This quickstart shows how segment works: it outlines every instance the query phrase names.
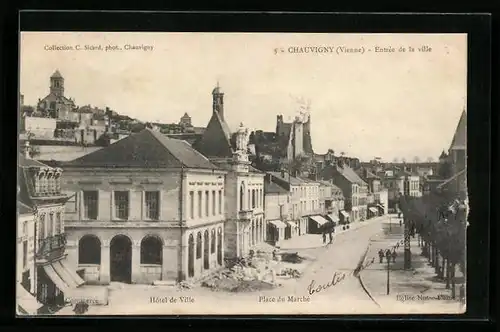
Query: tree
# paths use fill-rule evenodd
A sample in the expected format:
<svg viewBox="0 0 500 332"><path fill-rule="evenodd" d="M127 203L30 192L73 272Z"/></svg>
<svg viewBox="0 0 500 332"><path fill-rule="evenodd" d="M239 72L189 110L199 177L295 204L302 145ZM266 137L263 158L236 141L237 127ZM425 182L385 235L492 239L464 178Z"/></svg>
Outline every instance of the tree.
<svg viewBox="0 0 500 332"><path fill-rule="evenodd" d="M427 160L428 163L432 163L434 159L432 158L434 157L428 157Z"/></svg>
<svg viewBox="0 0 500 332"><path fill-rule="evenodd" d="M403 158L401 159L402 163L406 163L406 158Z"/></svg>
<svg viewBox="0 0 500 332"><path fill-rule="evenodd" d="M441 178L446 179L450 178L452 175L452 166L450 162L449 161L445 161L445 162L441 164L438 170L438 174Z"/></svg>
<svg viewBox="0 0 500 332"><path fill-rule="evenodd" d="M420 158L417 156L416 155L413 159L414 164L415 163L419 163L420 162Z"/></svg>
<svg viewBox="0 0 500 332"><path fill-rule="evenodd" d="M396 164L400 161L399 160L397 157L395 157L392 162Z"/></svg>

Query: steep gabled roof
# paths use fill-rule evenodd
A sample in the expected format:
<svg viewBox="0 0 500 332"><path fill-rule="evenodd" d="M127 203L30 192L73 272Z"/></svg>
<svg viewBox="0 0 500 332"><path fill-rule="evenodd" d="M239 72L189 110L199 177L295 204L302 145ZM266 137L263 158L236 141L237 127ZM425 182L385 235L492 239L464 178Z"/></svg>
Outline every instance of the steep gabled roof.
<svg viewBox="0 0 500 332"><path fill-rule="evenodd" d="M218 112L213 112L212 116L205 130L201 139L195 144L195 148L204 155L211 157L216 157L227 158L232 157L232 152L230 138L231 140L231 133L227 124L220 116Z"/></svg>
<svg viewBox="0 0 500 332"><path fill-rule="evenodd" d="M466 130L467 122L467 116L465 110L462 113L456 129L450 146L450 150L466 150L467 129Z"/></svg>
<svg viewBox="0 0 500 332"><path fill-rule="evenodd" d="M349 182L353 183L362 184L366 184L366 183L353 169L346 165L343 165L343 167L338 167L337 165L337 171L345 177Z"/></svg>
<svg viewBox="0 0 500 332"><path fill-rule="evenodd" d="M66 166L103 167L127 167L150 168L178 167L212 169L218 168L210 162L207 158L195 150L185 141L171 138L147 128L137 133L122 139L111 145L64 164Z"/></svg>

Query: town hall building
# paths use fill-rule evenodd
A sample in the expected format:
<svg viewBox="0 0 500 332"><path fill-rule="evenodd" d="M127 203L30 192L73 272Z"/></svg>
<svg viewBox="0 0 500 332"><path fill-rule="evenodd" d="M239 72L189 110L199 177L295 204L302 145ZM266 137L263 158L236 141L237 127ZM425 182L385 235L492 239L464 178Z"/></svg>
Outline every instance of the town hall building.
<svg viewBox="0 0 500 332"><path fill-rule="evenodd" d="M225 191L224 172L184 141L170 138L150 129L144 129L109 146L64 164L63 189L74 194L75 199L69 202L66 208L67 260L71 267L81 271L87 283L106 284L112 281L128 283L151 284L155 282L173 283L188 279L197 279L223 266L224 248Z"/></svg>

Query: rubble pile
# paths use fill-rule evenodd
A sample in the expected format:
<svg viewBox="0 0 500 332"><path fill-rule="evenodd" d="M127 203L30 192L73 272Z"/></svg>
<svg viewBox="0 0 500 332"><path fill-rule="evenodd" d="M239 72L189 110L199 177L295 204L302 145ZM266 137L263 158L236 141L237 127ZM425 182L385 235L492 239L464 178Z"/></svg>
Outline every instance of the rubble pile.
<svg viewBox="0 0 500 332"><path fill-rule="evenodd" d="M286 262L298 264L302 262L304 259L304 257L299 256L297 252L293 253L282 253L281 256L281 261Z"/></svg>
<svg viewBox="0 0 500 332"><path fill-rule="evenodd" d="M294 278L300 278L301 276L301 272L296 269L288 268L284 268L276 275L281 276L282 276Z"/></svg>
<svg viewBox="0 0 500 332"><path fill-rule="evenodd" d="M209 279L205 280L201 285L215 291L248 292L269 289L273 288L277 286L275 278L276 276L275 268L276 262L272 260L272 253L258 252L245 259L233 260L234 264L229 268L224 269Z"/></svg>

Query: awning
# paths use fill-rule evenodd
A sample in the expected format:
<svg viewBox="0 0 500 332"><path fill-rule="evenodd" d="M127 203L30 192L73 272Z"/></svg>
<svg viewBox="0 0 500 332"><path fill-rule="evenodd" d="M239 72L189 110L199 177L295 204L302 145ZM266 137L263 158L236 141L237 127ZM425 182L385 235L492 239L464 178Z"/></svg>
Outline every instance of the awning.
<svg viewBox="0 0 500 332"><path fill-rule="evenodd" d="M70 286L60 277L53 267L52 264L42 266L44 270L48 276L61 292L65 293L66 297L66 293L70 290Z"/></svg>
<svg viewBox="0 0 500 332"><path fill-rule="evenodd" d="M377 207L384 209L384 206L381 204L377 204Z"/></svg>
<svg viewBox="0 0 500 332"><path fill-rule="evenodd" d="M350 216L345 210L341 210L340 212L345 218L349 218Z"/></svg>
<svg viewBox="0 0 500 332"><path fill-rule="evenodd" d="M370 207L369 210L374 213L378 213L378 210L374 207Z"/></svg>
<svg viewBox="0 0 500 332"><path fill-rule="evenodd" d="M30 315L37 314L38 309L44 306L39 302L38 302L36 298L25 289L22 285L18 284L16 294L17 305L21 308L20 312Z"/></svg>
<svg viewBox="0 0 500 332"><path fill-rule="evenodd" d="M329 213L328 218L330 218L330 220L334 222L338 222L339 221L339 217L335 214L330 214Z"/></svg>
<svg viewBox="0 0 500 332"><path fill-rule="evenodd" d="M293 227L297 228L298 226L298 224L296 222L292 221L287 221L286 223L290 225L292 227Z"/></svg>
<svg viewBox="0 0 500 332"><path fill-rule="evenodd" d="M269 222L275 226L275 227L280 228L285 228L287 227L285 223L279 220L270 220Z"/></svg>
<svg viewBox="0 0 500 332"><path fill-rule="evenodd" d="M84 280L80 278L76 272L72 273L72 269L67 268L63 261L57 261L53 263L52 264L52 265L54 269L57 273L65 282L71 288L75 288L80 286L84 284Z"/></svg>
<svg viewBox="0 0 500 332"><path fill-rule="evenodd" d="M309 217L317 223L317 224L321 226L327 223L328 221L324 218L321 216L317 215L315 216L311 216Z"/></svg>
<svg viewBox="0 0 500 332"><path fill-rule="evenodd" d="M84 284L85 282L76 272L74 269L69 268L66 264L64 260L59 261L59 262L63 267L76 283L78 287Z"/></svg>

